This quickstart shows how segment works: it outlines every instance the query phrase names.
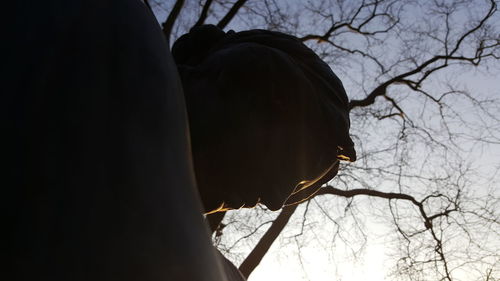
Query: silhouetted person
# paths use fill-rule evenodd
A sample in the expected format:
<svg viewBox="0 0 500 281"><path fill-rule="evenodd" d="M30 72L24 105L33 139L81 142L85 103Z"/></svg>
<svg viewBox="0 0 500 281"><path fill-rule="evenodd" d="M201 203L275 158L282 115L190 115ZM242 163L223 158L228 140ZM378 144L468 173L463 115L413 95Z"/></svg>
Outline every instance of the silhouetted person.
<svg viewBox="0 0 500 281"><path fill-rule="evenodd" d="M194 28L175 42L172 50L183 84L189 117L192 147L197 183L206 212L246 206L250 207L259 202L274 210L303 199L300 190L310 185L315 189L335 176L338 169L338 159L354 161L356 157L349 131L348 100L341 81L319 57L295 37L277 32L258 30L225 33L211 24ZM315 191L305 189L310 195Z"/></svg>

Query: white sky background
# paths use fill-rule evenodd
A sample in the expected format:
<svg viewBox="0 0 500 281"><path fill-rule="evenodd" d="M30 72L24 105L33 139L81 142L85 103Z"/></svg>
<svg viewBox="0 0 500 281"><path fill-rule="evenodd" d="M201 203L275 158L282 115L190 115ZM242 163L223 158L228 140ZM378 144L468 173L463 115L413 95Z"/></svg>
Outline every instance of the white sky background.
<svg viewBox="0 0 500 281"><path fill-rule="evenodd" d="M384 247L379 245L369 245L364 254L358 261L344 260L335 260L335 267L333 267L328 255L324 250L316 248L307 248L302 250L302 259L304 263L303 267L292 255L289 259L283 260L276 257L276 251L282 251L275 247L266 255L261 264L252 274L248 281L271 280L312 280L317 281L350 280L355 281L360 280L381 281L385 281Z"/></svg>
<svg viewBox="0 0 500 281"><path fill-rule="evenodd" d="M329 248L322 248L317 245L305 246L301 249L300 259L295 246L289 245L284 247L280 245L282 243L275 243L266 255L261 263L251 275L249 281L285 280L294 281L310 280L319 281L338 281L342 280L349 281L367 280L374 281L381 281L385 280L385 257L386 253L381 241L377 241L370 239L367 243L366 248L357 260L342 252L350 250L341 247L333 251ZM376 229L381 227L374 224L368 229Z"/></svg>
<svg viewBox="0 0 500 281"><path fill-rule="evenodd" d="M354 260L351 250L338 243L327 245L321 245L312 238L306 239L301 248L299 258L297 246L289 241L291 236L297 233L297 228L303 212L303 207L299 208L294 215L296 222L292 221L274 244L261 263L251 275L249 281L285 280L292 281L355 281L368 280L375 281L390 280L387 276L391 270L390 256L395 250L388 245L391 239L392 229L381 221L376 221L370 216L374 214L379 215L384 209L376 210L370 209L370 206L364 206L361 212L366 214L365 231L370 234L362 252ZM452 81L461 87L469 89L478 97L485 98L500 98L500 65L493 65L480 71L470 70L463 72L445 72L441 78ZM478 178L491 176L495 169L500 167L500 145L495 144L491 145L481 145L468 156L481 174L477 175ZM333 68L336 73L344 82L348 95L353 96L356 92L357 87L350 78L356 73L340 72ZM174 32L182 33L183 25L190 22L189 16L185 15L174 29ZM327 235L329 227L326 222L324 225L311 225L310 228ZM165 5L164 10L158 10L158 18L161 23L166 16L165 12L174 1L171 1ZM236 30L242 29L235 18L229 27ZM249 251L250 246L242 245L239 253L243 256ZM187 0L186 7L195 7L199 1ZM478 192L486 192L488 187L477 184ZM500 190L498 186L500 179L497 174L497 186L493 189L500 197ZM441 84L431 84L426 86L440 88ZM230 259L241 262L241 257L237 258L229 256ZM382 204L386 204L383 200L378 200ZM496 25L500 24L499 19ZM500 272L500 268L496 271Z"/></svg>

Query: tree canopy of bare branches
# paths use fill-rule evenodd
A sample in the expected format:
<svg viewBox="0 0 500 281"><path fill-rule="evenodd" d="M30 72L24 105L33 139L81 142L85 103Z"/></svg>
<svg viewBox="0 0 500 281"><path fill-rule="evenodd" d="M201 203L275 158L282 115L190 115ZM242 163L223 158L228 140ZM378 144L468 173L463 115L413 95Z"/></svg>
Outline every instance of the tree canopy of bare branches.
<svg viewBox="0 0 500 281"><path fill-rule="evenodd" d="M356 163L344 164L338 176L320 190L315 197L299 206L285 207L280 214L273 214L261 209L229 212L213 238L220 250L241 265L240 269L247 277L257 267L273 243L298 246L300 260L300 248L311 241L333 252L340 244L350 249L353 256L357 256L371 240L371 226L383 225L386 248L390 248L390 269L385 271L395 280L500 280L500 190L499 186L500 152L500 89L486 84L500 75L500 15L497 0L431 0L427 1L385 0L318 0L302 1L254 0L242 1L210 0L165 2L157 0L151 4L170 39L175 39L195 25L214 24L222 28L239 30L259 28L280 31L297 36L327 62L343 81L350 98L351 129L360 157Z"/></svg>

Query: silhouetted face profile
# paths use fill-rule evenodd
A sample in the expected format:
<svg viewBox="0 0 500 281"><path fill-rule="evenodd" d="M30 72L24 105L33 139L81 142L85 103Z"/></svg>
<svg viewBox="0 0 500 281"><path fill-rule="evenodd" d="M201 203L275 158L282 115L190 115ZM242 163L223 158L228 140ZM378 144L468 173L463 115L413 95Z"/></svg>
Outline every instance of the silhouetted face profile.
<svg viewBox="0 0 500 281"><path fill-rule="evenodd" d="M318 187L335 176L338 169L338 159L355 161L355 153L349 133L348 100L341 82L328 66L315 54L295 37L276 32L257 30L226 33L213 26L202 26L193 29L175 43L172 50L183 84L189 117L193 156L198 187L206 212L228 208L252 207L260 202L273 211L302 198L299 194L309 186Z"/></svg>

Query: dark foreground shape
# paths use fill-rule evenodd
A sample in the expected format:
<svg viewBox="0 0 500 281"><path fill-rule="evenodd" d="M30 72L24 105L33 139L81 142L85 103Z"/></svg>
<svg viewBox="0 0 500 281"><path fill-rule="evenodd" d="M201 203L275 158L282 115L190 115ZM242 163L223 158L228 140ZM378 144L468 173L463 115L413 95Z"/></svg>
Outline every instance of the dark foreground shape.
<svg viewBox="0 0 500 281"><path fill-rule="evenodd" d="M245 206L252 207L259 201L272 210L277 210L285 204L292 204L304 199L337 174L339 160L355 161L355 153L352 140L349 136L349 123L348 100L341 82L326 63L295 37L277 32L258 30L226 33L211 24L194 28L175 42L172 51L183 82L189 117L196 177L203 203L207 212Z"/></svg>
<svg viewBox="0 0 500 281"><path fill-rule="evenodd" d="M220 272L222 268L213 251L201 215L201 207L194 184L182 90L166 44L154 18L139 0L79 0L68 1L17 1L13 11L17 20L11 23L13 37L5 41L8 57L2 61L2 74L6 73L2 96L2 136L8 142L3 148L2 161L8 165L2 186L2 223L4 235L2 250L8 264L2 274L3 280L48 280L53 281L94 280L153 281L166 280L213 281L226 280Z"/></svg>

